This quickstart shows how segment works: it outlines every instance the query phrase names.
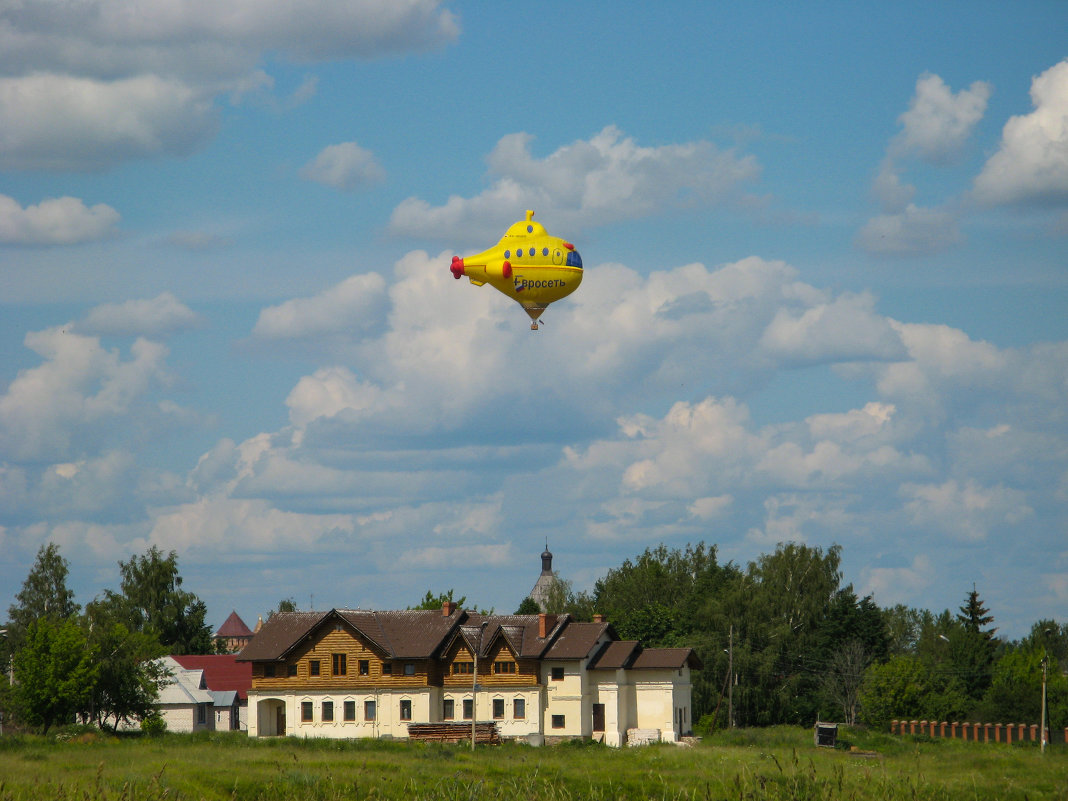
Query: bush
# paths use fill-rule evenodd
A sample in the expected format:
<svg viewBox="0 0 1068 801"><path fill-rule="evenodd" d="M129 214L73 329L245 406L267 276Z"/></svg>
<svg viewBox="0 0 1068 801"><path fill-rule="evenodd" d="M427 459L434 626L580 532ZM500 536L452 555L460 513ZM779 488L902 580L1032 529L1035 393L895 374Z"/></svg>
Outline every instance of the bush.
<svg viewBox="0 0 1068 801"><path fill-rule="evenodd" d="M146 736L153 737L159 737L166 733L167 725L163 717L158 713L154 712L143 719L140 725L141 730Z"/></svg>

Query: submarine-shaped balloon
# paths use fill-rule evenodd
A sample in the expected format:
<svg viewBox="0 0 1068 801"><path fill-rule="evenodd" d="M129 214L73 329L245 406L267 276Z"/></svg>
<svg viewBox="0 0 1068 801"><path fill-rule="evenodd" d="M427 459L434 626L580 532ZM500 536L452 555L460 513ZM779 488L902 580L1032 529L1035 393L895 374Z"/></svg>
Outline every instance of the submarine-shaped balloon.
<svg viewBox="0 0 1068 801"><path fill-rule="evenodd" d="M538 330L538 319L550 304L568 295L577 289L582 279L582 260L574 245L558 237L550 236L541 224L533 221L534 211L527 210L525 220L514 223L495 246L476 255L463 258L454 255L450 269L456 280L466 275L472 284L479 286L487 283L522 306L532 320L531 329Z"/></svg>

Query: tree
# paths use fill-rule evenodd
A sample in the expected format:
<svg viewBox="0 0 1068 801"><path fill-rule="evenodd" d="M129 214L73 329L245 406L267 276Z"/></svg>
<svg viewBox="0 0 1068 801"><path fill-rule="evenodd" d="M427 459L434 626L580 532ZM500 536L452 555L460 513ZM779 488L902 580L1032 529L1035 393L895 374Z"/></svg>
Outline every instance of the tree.
<svg viewBox="0 0 1068 801"><path fill-rule="evenodd" d="M411 610L441 610L445 603L456 603L457 608L463 608L463 605L466 601L466 596L461 596L458 600L454 600L454 591L451 587L447 592L435 594L428 590L426 594L419 604L413 607L407 607Z"/></svg>
<svg viewBox="0 0 1068 801"><path fill-rule="evenodd" d="M973 590L968 594L966 603L956 617L960 627L949 634L950 660L953 669L960 677L968 696L974 701L979 701L991 684L997 644L993 636L997 628L984 628L995 619L983 605L978 593L973 584Z"/></svg>
<svg viewBox="0 0 1068 801"><path fill-rule="evenodd" d="M914 719L923 714L929 693L927 679L929 674L920 659L912 655L903 655L891 658L888 662L874 665L867 669L859 700L864 720L872 726L886 728L892 719Z"/></svg>
<svg viewBox="0 0 1068 801"><path fill-rule="evenodd" d="M822 686L827 696L842 710L844 723L854 726L857 718L860 694L866 670L871 661L870 657L863 643L855 639L848 642L834 653L822 680Z"/></svg>
<svg viewBox="0 0 1068 801"><path fill-rule="evenodd" d="M182 589L183 580L178 571L177 554L173 550L165 557L155 545L142 556L132 556L129 562L119 562L121 578L121 597L110 592L106 593L109 600L125 606L129 628L134 631L142 631L155 635L167 652L178 654L207 654L215 652L211 629L205 622L207 607L195 594Z"/></svg>
<svg viewBox="0 0 1068 801"><path fill-rule="evenodd" d="M9 607L9 619L8 634L12 651L18 650L22 643L31 623L42 618L59 621L68 619L78 614L80 607L74 601L74 593L68 589L66 582L69 570L68 562L60 555L58 546L53 542L39 548L35 561L20 590L15 597L17 602Z"/></svg>
<svg viewBox="0 0 1068 801"><path fill-rule="evenodd" d="M531 597L527 595L520 604L515 613L517 615L531 615L538 614L542 611L538 603Z"/></svg>
<svg viewBox="0 0 1068 801"><path fill-rule="evenodd" d="M95 656L77 622L71 619L57 620L44 616L30 623L25 633L24 643L15 656L13 693L16 706L21 717L29 725L37 727L44 733L53 725L74 722L75 716L88 709L91 692L99 671Z"/></svg>
<svg viewBox="0 0 1068 801"><path fill-rule="evenodd" d="M130 629L124 621L125 605L106 598L88 603L84 617L89 648L97 655L98 671L84 715L86 719L104 728L110 725L114 730L121 723L145 718L152 713L161 687L166 678L164 669L158 658L167 653L154 634Z"/></svg>

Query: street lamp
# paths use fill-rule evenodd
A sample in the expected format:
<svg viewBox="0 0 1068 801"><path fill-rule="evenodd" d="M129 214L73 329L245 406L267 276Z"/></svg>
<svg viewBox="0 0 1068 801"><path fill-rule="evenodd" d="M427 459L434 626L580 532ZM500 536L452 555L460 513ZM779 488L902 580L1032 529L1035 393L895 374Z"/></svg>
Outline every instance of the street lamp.
<svg viewBox="0 0 1068 801"><path fill-rule="evenodd" d="M477 647L473 647L474 657L472 687L472 714L471 747L472 751L475 751L476 733L477 687L478 665L478 654L481 649L484 631L488 624L488 620L483 620L480 626L478 643Z"/></svg>

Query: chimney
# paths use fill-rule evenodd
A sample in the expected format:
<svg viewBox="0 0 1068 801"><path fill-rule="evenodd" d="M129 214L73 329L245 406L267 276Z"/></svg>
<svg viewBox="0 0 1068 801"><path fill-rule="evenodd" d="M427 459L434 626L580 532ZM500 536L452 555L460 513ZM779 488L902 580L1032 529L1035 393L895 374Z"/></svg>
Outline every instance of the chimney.
<svg viewBox="0 0 1068 801"><path fill-rule="evenodd" d="M602 624L606 622L605 615L599 613L593 615L593 622L595 623Z"/></svg>
<svg viewBox="0 0 1068 801"><path fill-rule="evenodd" d="M539 630L538 637L544 639L556 624L557 622L557 615L553 614L540 613L538 616L538 620Z"/></svg>
<svg viewBox="0 0 1068 801"><path fill-rule="evenodd" d="M455 612L457 604L453 601L445 600L447 601L443 601L442 610L443 616L449 617Z"/></svg>

